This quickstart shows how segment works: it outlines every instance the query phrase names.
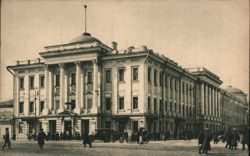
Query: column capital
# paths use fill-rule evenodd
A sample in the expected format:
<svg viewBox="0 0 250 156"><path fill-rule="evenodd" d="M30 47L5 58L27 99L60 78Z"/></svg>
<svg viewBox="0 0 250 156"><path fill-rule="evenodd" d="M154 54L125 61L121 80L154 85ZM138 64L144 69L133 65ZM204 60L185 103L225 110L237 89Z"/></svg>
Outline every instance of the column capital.
<svg viewBox="0 0 250 156"><path fill-rule="evenodd" d="M64 68L65 67L65 63L60 63L58 64L60 68Z"/></svg>
<svg viewBox="0 0 250 156"><path fill-rule="evenodd" d="M75 63L74 61L75 65L79 66L83 64L82 63L81 61L75 61Z"/></svg>
<svg viewBox="0 0 250 156"><path fill-rule="evenodd" d="M44 64L44 68L45 70L49 70L49 65L48 64Z"/></svg>
<svg viewBox="0 0 250 156"><path fill-rule="evenodd" d="M97 59L92 59L94 60L91 60L93 64L98 64L98 63Z"/></svg>

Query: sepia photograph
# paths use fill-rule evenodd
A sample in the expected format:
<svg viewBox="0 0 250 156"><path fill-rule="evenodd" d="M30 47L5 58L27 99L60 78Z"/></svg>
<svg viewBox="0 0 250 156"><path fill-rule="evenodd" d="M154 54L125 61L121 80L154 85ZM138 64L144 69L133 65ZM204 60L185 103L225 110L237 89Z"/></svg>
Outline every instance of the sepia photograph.
<svg viewBox="0 0 250 156"><path fill-rule="evenodd" d="M93 156L189 156L211 155L218 156L249 156L249 42L249 0L86 0L0 0L1 19L0 68L0 156L78 156L82 155Z"/></svg>

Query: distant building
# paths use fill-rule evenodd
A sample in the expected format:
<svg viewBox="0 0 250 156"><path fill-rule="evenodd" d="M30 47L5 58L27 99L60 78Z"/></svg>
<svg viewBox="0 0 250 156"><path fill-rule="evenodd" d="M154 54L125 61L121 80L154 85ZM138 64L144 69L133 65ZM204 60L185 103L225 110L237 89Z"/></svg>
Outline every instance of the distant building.
<svg viewBox="0 0 250 156"><path fill-rule="evenodd" d="M8 128L9 128L10 136L12 136L13 128L13 100L10 100L6 101L0 102L0 139L3 139L3 135L5 134L5 129Z"/></svg>

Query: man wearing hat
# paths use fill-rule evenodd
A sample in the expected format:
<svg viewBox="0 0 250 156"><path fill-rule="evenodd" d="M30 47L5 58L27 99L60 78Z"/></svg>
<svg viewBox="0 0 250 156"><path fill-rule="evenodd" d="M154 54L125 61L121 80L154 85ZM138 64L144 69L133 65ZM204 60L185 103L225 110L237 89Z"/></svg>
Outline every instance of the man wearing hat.
<svg viewBox="0 0 250 156"><path fill-rule="evenodd" d="M4 145L2 146L3 150L8 144L9 149L11 149L11 145L9 132L9 128L6 128L6 131L4 137Z"/></svg>
<svg viewBox="0 0 250 156"><path fill-rule="evenodd" d="M206 153L207 154L209 149L210 151L211 149L210 141L212 140L212 137L210 133L208 128L203 128L202 132L199 134L198 143L199 149L199 153L200 155L202 150L202 153Z"/></svg>

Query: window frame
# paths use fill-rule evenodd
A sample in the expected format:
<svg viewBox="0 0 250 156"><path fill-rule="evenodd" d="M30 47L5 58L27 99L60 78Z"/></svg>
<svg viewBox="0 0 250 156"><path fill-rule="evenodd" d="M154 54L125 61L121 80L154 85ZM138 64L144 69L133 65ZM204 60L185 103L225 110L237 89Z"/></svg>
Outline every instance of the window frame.
<svg viewBox="0 0 250 156"><path fill-rule="evenodd" d="M40 75L39 78L39 84L40 88L45 88L45 75Z"/></svg>
<svg viewBox="0 0 250 156"><path fill-rule="evenodd" d="M124 110L124 96L120 96L119 99L119 110ZM121 104L121 99L123 99L122 102ZM121 108L121 106L122 106L122 107Z"/></svg>
<svg viewBox="0 0 250 156"><path fill-rule="evenodd" d="M132 81L139 81L139 70L138 66L133 66L132 69Z"/></svg>
<svg viewBox="0 0 250 156"><path fill-rule="evenodd" d="M112 69L105 69L105 82L107 83L111 83L112 81Z"/></svg>
<svg viewBox="0 0 250 156"><path fill-rule="evenodd" d="M105 97L105 110L110 111L111 109L111 97ZM109 100L108 101L108 99L109 99ZM108 104L108 102L109 102L109 103ZM108 106L109 106L109 107L108 108Z"/></svg>
<svg viewBox="0 0 250 156"><path fill-rule="evenodd" d="M19 77L19 88L20 90L24 90L24 77ZM21 82L22 82L22 83L21 84Z"/></svg>
<svg viewBox="0 0 250 156"><path fill-rule="evenodd" d="M30 89L34 89L35 87L35 81L34 83L35 79L35 76L34 75L30 75L29 78L29 87Z"/></svg>
<svg viewBox="0 0 250 156"><path fill-rule="evenodd" d="M134 110L138 109L138 99L139 101L138 96L133 96L133 106L132 107ZM136 99L137 99L137 100L136 101ZM135 106L136 106L136 107L135 108Z"/></svg>
<svg viewBox="0 0 250 156"><path fill-rule="evenodd" d="M118 68L118 75L119 77L118 78L119 78L119 82L124 82L124 73L125 73L125 68ZM123 71L123 72L120 72L120 71ZM121 75L123 76L121 77ZM121 73L123 73L121 74ZM122 78L122 79L121 79Z"/></svg>

